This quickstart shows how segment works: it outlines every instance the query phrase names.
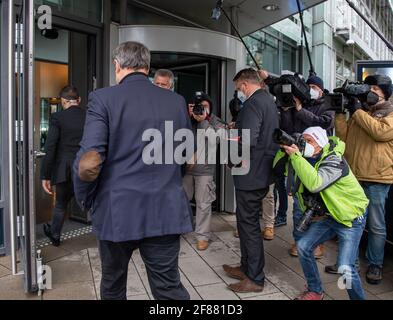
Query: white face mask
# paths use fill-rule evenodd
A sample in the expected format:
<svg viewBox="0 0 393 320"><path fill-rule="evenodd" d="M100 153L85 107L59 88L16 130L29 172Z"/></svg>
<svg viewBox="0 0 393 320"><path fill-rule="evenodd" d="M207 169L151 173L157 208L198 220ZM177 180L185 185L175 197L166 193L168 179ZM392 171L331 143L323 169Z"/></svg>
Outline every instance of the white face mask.
<svg viewBox="0 0 393 320"><path fill-rule="evenodd" d="M246 95L241 91L238 91L238 97L241 102L244 103L247 99Z"/></svg>
<svg viewBox="0 0 393 320"><path fill-rule="evenodd" d="M311 99L314 100L318 100L319 98L319 91L313 88L311 88L310 91Z"/></svg>
<svg viewBox="0 0 393 320"><path fill-rule="evenodd" d="M313 157L314 153L315 153L315 149L311 144L307 143L306 144L305 149L303 153L303 155L305 158L309 158Z"/></svg>

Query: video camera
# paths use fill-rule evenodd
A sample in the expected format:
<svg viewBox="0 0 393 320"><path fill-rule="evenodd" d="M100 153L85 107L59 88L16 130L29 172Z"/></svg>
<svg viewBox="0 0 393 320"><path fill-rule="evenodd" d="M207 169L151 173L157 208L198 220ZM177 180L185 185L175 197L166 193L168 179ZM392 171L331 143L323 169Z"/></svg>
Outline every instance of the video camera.
<svg viewBox="0 0 393 320"><path fill-rule="evenodd" d="M363 104L367 101L367 96L371 89L369 85L363 83L357 82L350 82L348 79L341 88L333 89L334 93L325 95L325 105L329 106L329 110L334 111L338 113L345 113L348 108L352 102L353 99L356 98Z"/></svg>
<svg viewBox="0 0 393 320"><path fill-rule="evenodd" d="M266 80L266 84L270 87L269 88L270 93L276 97L276 103L278 108L288 108L295 107L295 102L293 96L297 97L300 101L303 104L311 100L310 91L309 87L304 80L297 74L293 75L283 75L279 78Z"/></svg>
<svg viewBox="0 0 393 320"><path fill-rule="evenodd" d="M276 144L281 145L289 146L296 145L302 153L304 152L306 144L306 142L302 134L296 133L292 135L287 134L286 132L280 129L276 129L273 134L273 140Z"/></svg>

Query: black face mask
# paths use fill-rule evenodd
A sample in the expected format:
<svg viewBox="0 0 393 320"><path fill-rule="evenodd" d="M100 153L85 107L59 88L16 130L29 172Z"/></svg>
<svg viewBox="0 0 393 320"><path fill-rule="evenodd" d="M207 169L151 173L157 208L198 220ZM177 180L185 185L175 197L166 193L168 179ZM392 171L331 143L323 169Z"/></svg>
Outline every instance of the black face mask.
<svg viewBox="0 0 393 320"><path fill-rule="evenodd" d="M377 104L380 100L380 96L373 92L369 92L367 96L367 103L369 106L373 106Z"/></svg>

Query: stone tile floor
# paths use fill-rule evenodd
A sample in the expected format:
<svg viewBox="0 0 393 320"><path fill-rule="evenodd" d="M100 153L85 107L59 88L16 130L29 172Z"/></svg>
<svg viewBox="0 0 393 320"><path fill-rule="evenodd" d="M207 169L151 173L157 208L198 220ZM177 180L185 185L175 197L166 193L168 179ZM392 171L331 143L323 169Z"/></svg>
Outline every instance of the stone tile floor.
<svg viewBox="0 0 393 320"><path fill-rule="evenodd" d="M235 215L222 214L213 216L213 235L212 242L208 250L204 252L198 252L195 248L195 239L193 234L189 234L182 237L179 265L183 283L190 293L192 300L291 300L305 289L304 277L298 259L289 256L288 251L292 242L291 232L292 224L276 229L276 237L273 241L265 242L266 260L265 274L267 278L264 293L236 294L227 289L227 285L236 281L226 276L221 268L223 264L235 265L239 263L240 257L239 239L234 238L233 233L235 229ZM99 287L101 274L100 263L96 241L94 235L91 234L65 241L60 248L48 246L43 249L44 262L52 268L53 276L53 289L45 291L42 296L34 295L26 295L23 291L23 282L20 276L11 276L10 265L10 259L6 257L0 258L0 300L21 300L25 299L40 300L94 300L100 298ZM130 300L144 300L153 299L148 283L146 271L139 252L135 252L129 266L128 289L127 293ZM337 247L335 241L326 243L325 257L318 262L319 267L327 296L326 299L343 300L348 299L346 292L339 289L337 285L338 276L323 273L324 266L335 262ZM364 279L366 265L364 260L361 261L362 277L368 299L374 299L393 300L393 256L386 257L385 275L382 284L375 286L368 285Z"/></svg>

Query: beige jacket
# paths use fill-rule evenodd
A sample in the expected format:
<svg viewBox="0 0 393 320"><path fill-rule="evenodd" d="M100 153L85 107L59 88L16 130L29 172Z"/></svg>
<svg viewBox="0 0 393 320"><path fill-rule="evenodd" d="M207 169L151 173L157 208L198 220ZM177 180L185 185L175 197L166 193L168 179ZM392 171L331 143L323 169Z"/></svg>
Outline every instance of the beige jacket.
<svg viewBox="0 0 393 320"><path fill-rule="evenodd" d="M350 120L346 122L346 116L342 114L337 115L335 123L336 127L336 135L341 139L346 142L346 149L345 156L353 172L359 181L380 183L387 184L393 184L393 105L389 102L385 102L372 107L368 113L362 110L356 111Z"/></svg>

